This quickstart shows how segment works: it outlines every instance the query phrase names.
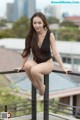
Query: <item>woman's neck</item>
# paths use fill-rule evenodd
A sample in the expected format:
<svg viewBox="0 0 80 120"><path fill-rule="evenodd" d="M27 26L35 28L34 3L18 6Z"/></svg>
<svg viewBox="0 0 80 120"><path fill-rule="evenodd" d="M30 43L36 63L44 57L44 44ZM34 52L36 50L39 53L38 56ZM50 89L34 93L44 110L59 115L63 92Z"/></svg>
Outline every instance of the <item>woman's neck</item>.
<svg viewBox="0 0 80 120"><path fill-rule="evenodd" d="M43 35L47 30L48 29L44 29L36 34L40 35Z"/></svg>

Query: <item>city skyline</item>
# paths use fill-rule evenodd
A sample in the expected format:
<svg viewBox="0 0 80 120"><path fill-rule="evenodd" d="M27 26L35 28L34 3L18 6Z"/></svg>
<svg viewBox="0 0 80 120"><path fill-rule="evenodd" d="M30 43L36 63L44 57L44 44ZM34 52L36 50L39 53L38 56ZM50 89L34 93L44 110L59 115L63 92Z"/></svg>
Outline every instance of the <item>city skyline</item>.
<svg viewBox="0 0 80 120"><path fill-rule="evenodd" d="M12 3L7 2L9 3L7 3L6 14L6 18L8 21L12 21L13 22L17 20L23 16L25 16L29 18L31 18L31 17L36 11L35 0L14 0L14 2ZM32 5L32 3L33 3L33 4Z"/></svg>
<svg viewBox="0 0 80 120"><path fill-rule="evenodd" d="M80 5L78 4L58 4L59 7L60 5L60 9L61 13L66 12L70 14L71 15L80 15ZM2 0L4 1L0 0L0 17L6 16L6 4L8 3L12 3L15 1L13 0ZM40 0L36 0L36 7L37 9L41 9L42 13L44 11L44 7L46 7L48 5L52 5L53 7L53 4L51 4L51 0L44 1L42 0L38 1Z"/></svg>

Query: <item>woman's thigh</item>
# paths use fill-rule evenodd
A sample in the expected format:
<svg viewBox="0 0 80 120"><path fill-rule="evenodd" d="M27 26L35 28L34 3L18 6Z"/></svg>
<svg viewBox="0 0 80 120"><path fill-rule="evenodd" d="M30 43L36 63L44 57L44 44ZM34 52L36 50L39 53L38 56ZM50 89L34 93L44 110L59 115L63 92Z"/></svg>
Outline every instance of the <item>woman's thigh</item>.
<svg viewBox="0 0 80 120"><path fill-rule="evenodd" d="M26 62L24 66L25 71L26 70L29 70L34 66L38 64L33 60L29 60L27 61Z"/></svg>
<svg viewBox="0 0 80 120"><path fill-rule="evenodd" d="M37 64L30 69L34 69L32 71L38 72L42 74L46 74L50 73L53 69L53 60L51 59L46 62L42 62L44 63Z"/></svg>

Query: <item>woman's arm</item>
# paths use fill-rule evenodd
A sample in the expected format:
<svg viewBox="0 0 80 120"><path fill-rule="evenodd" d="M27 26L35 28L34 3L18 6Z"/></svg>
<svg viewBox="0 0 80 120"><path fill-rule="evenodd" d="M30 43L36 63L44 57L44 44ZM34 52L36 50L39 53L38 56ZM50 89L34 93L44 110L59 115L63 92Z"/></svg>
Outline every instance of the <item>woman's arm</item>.
<svg viewBox="0 0 80 120"><path fill-rule="evenodd" d="M56 44L55 38L53 34L54 33L50 33L50 42L53 55L59 64L63 71L66 71L61 58L57 49Z"/></svg>
<svg viewBox="0 0 80 120"><path fill-rule="evenodd" d="M22 68L20 69L24 69L25 62L27 61L28 57L25 57L24 56L23 61L20 67Z"/></svg>
<svg viewBox="0 0 80 120"><path fill-rule="evenodd" d="M16 70L17 70L18 73L20 70L24 70L24 66L26 61L27 61L28 57L24 57L22 63L19 67L13 69Z"/></svg>

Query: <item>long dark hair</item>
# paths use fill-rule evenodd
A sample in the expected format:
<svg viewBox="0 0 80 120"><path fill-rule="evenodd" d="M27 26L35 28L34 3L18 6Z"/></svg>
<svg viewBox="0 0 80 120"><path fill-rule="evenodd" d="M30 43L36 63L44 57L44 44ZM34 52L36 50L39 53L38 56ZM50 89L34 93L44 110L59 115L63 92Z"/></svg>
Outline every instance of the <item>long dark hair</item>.
<svg viewBox="0 0 80 120"><path fill-rule="evenodd" d="M46 18L43 13L39 12L37 12L31 17L30 22L30 28L28 33L26 37L25 44L25 49L23 50L22 57L25 57L29 55L30 53L30 48L32 48L32 51L34 55L38 57L39 55L40 57L40 52L38 48L39 48L38 45L38 37L37 33L34 28L33 25L33 18L37 16L41 18L44 24L44 26L43 27L50 31L49 28Z"/></svg>

